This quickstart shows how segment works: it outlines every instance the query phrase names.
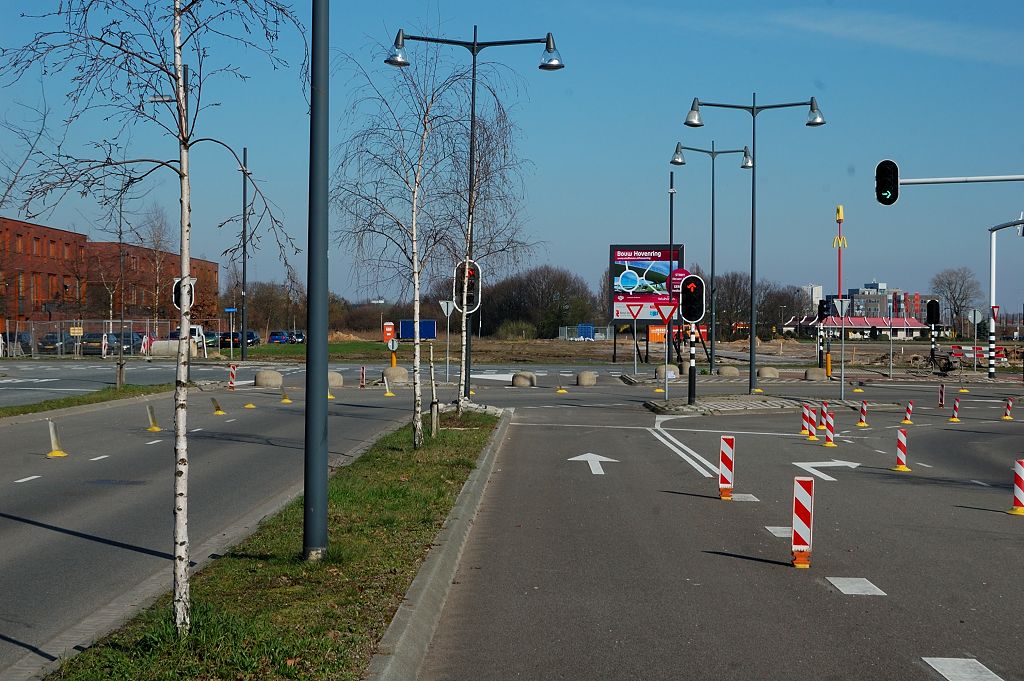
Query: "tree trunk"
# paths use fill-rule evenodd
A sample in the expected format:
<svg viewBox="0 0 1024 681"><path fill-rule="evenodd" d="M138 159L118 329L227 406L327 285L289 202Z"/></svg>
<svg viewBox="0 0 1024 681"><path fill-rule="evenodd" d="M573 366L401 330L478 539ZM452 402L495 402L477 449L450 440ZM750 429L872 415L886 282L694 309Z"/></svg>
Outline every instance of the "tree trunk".
<svg viewBox="0 0 1024 681"><path fill-rule="evenodd" d="M189 584L190 547L188 537L188 493L187 406L188 344L190 340L190 321L191 291L184 295L190 276L189 240L190 236L190 193L187 101L182 62L180 0L174 0L173 38L174 42L174 62L178 108L180 178L180 257L183 294L181 298L174 401L175 409L174 435L175 439L174 515L174 581L173 604L175 623L179 635L186 635L190 629L191 611Z"/></svg>
<svg viewBox="0 0 1024 681"><path fill-rule="evenodd" d="M417 179L414 185L412 195L411 244L411 250L413 289L414 344L413 367L414 408L413 419L413 444L416 449L422 447L424 441L422 411L421 369L420 320L420 267L417 229L418 205L417 207L419 174L417 168ZM423 141L425 145L425 134Z"/></svg>

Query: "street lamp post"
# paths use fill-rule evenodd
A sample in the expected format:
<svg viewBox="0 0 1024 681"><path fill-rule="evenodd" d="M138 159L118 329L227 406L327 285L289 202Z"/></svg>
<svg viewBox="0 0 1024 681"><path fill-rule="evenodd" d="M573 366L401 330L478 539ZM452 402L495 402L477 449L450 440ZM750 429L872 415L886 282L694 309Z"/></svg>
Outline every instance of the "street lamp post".
<svg viewBox="0 0 1024 681"><path fill-rule="evenodd" d="M740 167L744 169L753 169L753 161L748 148L729 150L716 150L713 139L710 150L685 146L678 142L670 163L674 165L685 165L683 150L687 150L705 154L711 158L711 250L710 273L710 344L709 373L713 374L715 369L716 315L716 290L715 275L716 245L715 228L716 204L715 161L718 156L723 154L742 153L743 157Z"/></svg>
<svg viewBox="0 0 1024 681"><path fill-rule="evenodd" d="M484 48L528 44L544 44L545 48L539 66L540 70L553 71L562 69L564 64L555 46L553 37L550 32L543 38L482 42L478 40L477 25L473 26L473 41L463 41L405 34L402 28L397 33L391 53L384 61L391 66L404 67L410 64L405 54L404 44L405 40L464 47L472 54L468 174L467 221L466 225L467 243L464 271L467 279L473 254L473 222L476 198L475 173L476 86L477 82L477 56ZM464 313L467 331L466 336L465 367L463 397L469 399L471 390L470 383L471 355L471 314ZM466 281L464 281L462 307L466 310Z"/></svg>
<svg viewBox="0 0 1024 681"><path fill-rule="evenodd" d="M752 116L752 130L751 145L753 159L756 163L756 118L759 113L769 109L809 106L809 113L806 125L812 127L824 125L825 120L820 111L815 97L811 97L808 101L766 105L756 105L756 93L753 93L751 106L743 105L701 102L698 97L694 99L684 122L688 127L702 127L703 123L700 114L700 106L745 110ZM756 165L752 168L751 197L751 233L750 300L750 341L749 362L750 366L749 389L751 393L762 392L757 386L756 369L756 288L756 185L757 169Z"/></svg>
<svg viewBox="0 0 1024 681"><path fill-rule="evenodd" d="M246 297L247 275L248 208L248 192L249 172L247 158L247 147L243 147L242 156L242 162L239 169L242 174L242 210L241 223L242 269L240 323L241 324L240 343L241 360L246 362L248 341L247 332L247 306Z"/></svg>

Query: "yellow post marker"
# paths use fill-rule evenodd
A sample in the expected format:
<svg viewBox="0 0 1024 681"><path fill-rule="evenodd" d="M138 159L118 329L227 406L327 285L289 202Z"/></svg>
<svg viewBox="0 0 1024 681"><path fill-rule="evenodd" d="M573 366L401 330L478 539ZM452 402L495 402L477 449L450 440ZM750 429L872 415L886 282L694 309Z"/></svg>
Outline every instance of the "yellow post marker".
<svg viewBox="0 0 1024 681"><path fill-rule="evenodd" d="M248 402L242 406L244 407L242 408L249 409L255 409L256 407L252 402Z"/></svg>
<svg viewBox="0 0 1024 681"><path fill-rule="evenodd" d="M397 365L397 354L396 350L391 352L390 365L392 367L396 367Z"/></svg>
<svg viewBox="0 0 1024 681"><path fill-rule="evenodd" d="M563 386L559 385L556 390L555 392L558 394L566 394L569 392Z"/></svg>
<svg viewBox="0 0 1024 681"><path fill-rule="evenodd" d="M211 398L212 405L214 409L213 415L226 415L226 413L221 407L218 402L215 398Z"/></svg>
<svg viewBox="0 0 1024 681"><path fill-rule="evenodd" d="M146 430L149 432L160 432L163 430L158 425L156 419L155 412L154 408L152 404L147 404L147 413L150 426Z"/></svg>
<svg viewBox="0 0 1024 681"><path fill-rule="evenodd" d="M290 404L294 401L290 399L287 393L282 388L282 398L280 402L283 404Z"/></svg>
<svg viewBox="0 0 1024 681"><path fill-rule="evenodd" d="M49 432L51 444L51 451L47 454L47 458L59 458L69 456L64 450L63 452L56 425L53 421L48 419Z"/></svg>
<svg viewBox="0 0 1024 681"><path fill-rule="evenodd" d="M335 398L335 396L330 392L330 388L328 388L328 392L327 397L328 400L334 400Z"/></svg>
<svg viewBox="0 0 1024 681"><path fill-rule="evenodd" d="M384 395L386 397L395 397L395 395L391 390L390 388L386 377L384 377L384 382L386 391Z"/></svg>

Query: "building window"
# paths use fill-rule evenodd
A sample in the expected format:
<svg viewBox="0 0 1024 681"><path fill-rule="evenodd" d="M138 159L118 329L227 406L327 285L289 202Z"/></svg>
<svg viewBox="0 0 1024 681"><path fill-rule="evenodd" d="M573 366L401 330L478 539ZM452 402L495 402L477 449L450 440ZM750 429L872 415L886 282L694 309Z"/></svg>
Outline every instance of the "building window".
<svg viewBox="0 0 1024 681"><path fill-rule="evenodd" d="M49 242L48 253L48 257L56 259L57 257L57 251L56 242L52 240Z"/></svg>
<svg viewBox="0 0 1024 681"><path fill-rule="evenodd" d="M15 244L16 249L16 253L20 254L24 252L23 235L17 233Z"/></svg>
<svg viewBox="0 0 1024 681"><path fill-rule="evenodd" d="M66 260L70 260L71 258L70 252L71 254L70 244L64 242L63 247L63 258Z"/></svg>
<svg viewBox="0 0 1024 681"><path fill-rule="evenodd" d="M34 236L32 243L32 256L36 256L40 255L40 238Z"/></svg>

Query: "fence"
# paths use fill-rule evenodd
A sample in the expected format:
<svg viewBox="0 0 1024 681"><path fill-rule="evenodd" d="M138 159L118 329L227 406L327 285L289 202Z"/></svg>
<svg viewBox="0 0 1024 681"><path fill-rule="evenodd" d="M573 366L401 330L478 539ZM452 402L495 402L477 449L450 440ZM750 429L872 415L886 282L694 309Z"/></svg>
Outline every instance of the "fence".
<svg viewBox="0 0 1024 681"><path fill-rule="evenodd" d="M0 358L25 357L81 356L83 352L82 339L86 334L110 333L124 339L124 354L129 355L143 354L143 336L153 340L169 339L172 329L178 329L178 321L144 319L130 320L99 320L22 321L12 320L3 320L3 329L0 333ZM201 324L206 332L221 333L221 319L195 320L192 324ZM91 354L93 348L85 348L85 354ZM72 335L73 329L76 334L80 328L82 336ZM117 354L116 347L109 354Z"/></svg>
<svg viewBox="0 0 1024 681"><path fill-rule="evenodd" d="M614 328L610 325L606 326L596 326L592 324L576 324L578 325L564 326L559 327L559 332L558 339L563 340L577 341L586 340L606 340L612 337Z"/></svg>

